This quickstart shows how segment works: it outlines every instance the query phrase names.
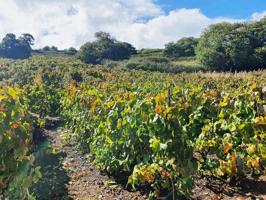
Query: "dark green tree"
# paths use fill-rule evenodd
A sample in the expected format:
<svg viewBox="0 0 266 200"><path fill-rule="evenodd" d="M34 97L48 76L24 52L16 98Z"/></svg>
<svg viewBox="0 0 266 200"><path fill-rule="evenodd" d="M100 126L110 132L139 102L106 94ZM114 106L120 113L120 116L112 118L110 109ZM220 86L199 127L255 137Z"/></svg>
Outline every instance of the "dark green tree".
<svg viewBox="0 0 266 200"><path fill-rule="evenodd" d="M8 58L17 59L24 59L30 57L31 55L32 50L31 47L33 45L34 39L32 35L28 34L24 34L20 37L17 39L15 35L15 34L10 33L5 36L0 44L0 56Z"/></svg>
<svg viewBox="0 0 266 200"><path fill-rule="evenodd" d="M110 33L105 32L101 31L98 32L97 33L96 31L95 36L98 41L102 41L113 42L114 40L110 34Z"/></svg>
<svg viewBox="0 0 266 200"><path fill-rule="evenodd" d="M31 34L27 33L26 33L22 34L22 35L19 39L19 40L24 42L29 45L29 47L33 45L34 45L34 38Z"/></svg>
<svg viewBox="0 0 266 200"><path fill-rule="evenodd" d="M196 49L197 59L203 64L211 69L216 70L233 71L248 70L261 69L266 67L265 53L266 27L265 18L258 22L246 24L241 24L237 23L233 24L227 23L223 23L212 25L209 28L201 37L198 45Z"/></svg>
<svg viewBox="0 0 266 200"><path fill-rule="evenodd" d="M163 52L165 56L172 57L182 57L195 56L195 47L197 46L198 40L197 38L191 37L186 37L179 40L175 43L172 42L165 45L165 47L164 52Z"/></svg>
<svg viewBox="0 0 266 200"><path fill-rule="evenodd" d="M44 46L42 50L45 51L50 51L50 47L49 46L45 46L45 48Z"/></svg>
<svg viewBox="0 0 266 200"><path fill-rule="evenodd" d="M78 52L74 47L70 47L70 48L66 50L66 54L70 55L74 55Z"/></svg>
<svg viewBox="0 0 266 200"><path fill-rule="evenodd" d="M51 46L50 49L52 51L53 51L57 52L58 50L59 49L55 46Z"/></svg>
<svg viewBox="0 0 266 200"><path fill-rule="evenodd" d="M235 26L229 23L221 23L219 24L211 25L200 38L198 45L196 49L197 58L199 59L202 64L212 69L219 70L226 70L228 66L231 67L228 59L225 52L224 45L227 34L234 30Z"/></svg>
<svg viewBox="0 0 266 200"><path fill-rule="evenodd" d="M88 42L81 47L79 52L77 53L77 57L83 61L87 63L96 64L98 64L105 60L120 60L127 59L132 55L137 53L135 48L130 44L125 42L121 42L116 40L112 38L110 34L105 32L96 32L95 36L97 40L93 42Z"/></svg>

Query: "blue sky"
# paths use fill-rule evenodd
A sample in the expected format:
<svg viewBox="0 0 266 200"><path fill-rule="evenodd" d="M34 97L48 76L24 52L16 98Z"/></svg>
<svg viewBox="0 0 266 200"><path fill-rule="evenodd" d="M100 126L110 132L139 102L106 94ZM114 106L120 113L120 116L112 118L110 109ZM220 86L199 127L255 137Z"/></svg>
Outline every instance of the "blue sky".
<svg viewBox="0 0 266 200"><path fill-rule="evenodd" d="M248 18L252 13L257 12L261 12L266 10L266 0L157 0L157 3L160 4L165 11L168 12L175 9L182 8L200 8L200 9L203 13L209 17L218 17L220 16L232 18Z"/></svg>
<svg viewBox="0 0 266 200"><path fill-rule="evenodd" d="M47 45L52 46L56 46L61 49L72 47L78 48L86 42L95 40L94 33L98 31L106 31L119 40L131 43L138 49L145 48L162 48L168 42L176 41L181 38L190 36L199 37L208 26L215 23L224 22L241 22L245 21L249 22L259 20L266 15L266 0L102 0L98 1L94 0L0 0L0 38L9 33L14 33L17 35L24 33L31 33L35 38L35 48L40 48Z"/></svg>

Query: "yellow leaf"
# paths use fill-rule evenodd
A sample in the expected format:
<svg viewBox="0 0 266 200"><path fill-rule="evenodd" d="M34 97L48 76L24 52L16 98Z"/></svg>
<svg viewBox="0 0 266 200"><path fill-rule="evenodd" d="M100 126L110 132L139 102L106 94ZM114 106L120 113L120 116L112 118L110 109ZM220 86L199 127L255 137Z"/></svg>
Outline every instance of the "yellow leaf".
<svg viewBox="0 0 266 200"><path fill-rule="evenodd" d="M161 105L165 103L166 94L164 93L159 93L155 98L156 105Z"/></svg>
<svg viewBox="0 0 266 200"><path fill-rule="evenodd" d="M0 101L4 99L7 99L7 96L1 95L0 96Z"/></svg>
<svg viewBox="0 0 266 200"><path fill-rule="evenodd" d="M14 99L16 99L16 98L19 93L19 92L14 89L10 87L7 89L7 93Z"/></svg>
<svg viewBox="0 0 266 200"><path fill-rule="evenodd" d="M113 142L110 137L106 136L106 139L107 143L112 144L113 144Z"/></svg>
<svg viewBox="0 0 266 200"><path fill-rule="evenodd" d="M258 87L257 86L256 82L253 82L253 83L250 87L251 90L253 90Z"/></svg>

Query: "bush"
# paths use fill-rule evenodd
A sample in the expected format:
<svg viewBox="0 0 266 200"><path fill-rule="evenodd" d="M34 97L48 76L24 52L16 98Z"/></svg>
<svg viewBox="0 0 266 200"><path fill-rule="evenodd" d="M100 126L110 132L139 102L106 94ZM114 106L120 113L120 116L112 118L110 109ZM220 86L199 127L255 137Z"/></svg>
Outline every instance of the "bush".
<svg viewBox="0 0 266 200"><path fill-rule="evenodd" d="M205 68L195 61L195 59L190 57L189 59L185 60L179 60L174 62L165 57L135 57L124 63L124 67L128 68L129 69L140 70L151 71L155 71L169 73L195 72L207 70Z"/></svg>
<svg viewBox="0 0 266 200"><path fill-rule="evenodd" d="M265 47L265 42L266 35L265 31L266 21L266 17L259 22L254 23L250 24L235 24L223 23L217 24L210 26L208 30L200 37L199 43L196 49L197 58L202 64L208 67L213 70L234 71L249 70L260 69L265 68L266 64Z"/></svg>
<svg viewBox="0 0 266 200"><path fill-rule="evenodd" d="M165 56L172 57L184 57L195 56L195 48L198 42L198 39L191 37L186 37L179 40L175 43L172 42L165 45L165 48L163 52Z"/></svg>
<svg viewBox="0 0 266 200"><path fill-rule="evenodd" d="M166 69L169 69L171 64L169 60L169 59L162 57L148 57L144 58L137 58L129 60L125 65L126 68L131 69L139 70L139 69L143 70L154 71L164 72L168 70Z"/></svg>
<svg viewBox="0 0 266 200"><path fill-rule="evenodd" d="M74 55L78 52L75 48L71 47L65 51L66 53L66 54L70 55Z"/></svg>
<svg viewBox="0 0 266 200"><path fill-rule="evenodd" d="M99 32L94 35L97 37L97 40L93 42L89 42L83 45L77 55L78 58L86 63L97 64L103 63L102 62L102 61L107 60L119 60L128 59L131 55L136 54L136 50L131 44L123 42L116 41L115 39L111 38L110 34L102 32Z"/></svg>

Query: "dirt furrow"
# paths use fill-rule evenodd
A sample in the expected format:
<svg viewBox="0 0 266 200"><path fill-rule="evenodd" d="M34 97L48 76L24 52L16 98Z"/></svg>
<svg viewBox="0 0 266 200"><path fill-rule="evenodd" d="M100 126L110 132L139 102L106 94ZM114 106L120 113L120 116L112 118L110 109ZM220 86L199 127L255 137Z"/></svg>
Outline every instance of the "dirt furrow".
<svg viewBox="0 0 266 200"><path fill-rule="evenodd" d="M50 128L50 130L44 130L43 134L47 138L46 141L41 144L37 153L35 165L37 166L41 166L41 170L43 177L32 190L37 198L42 200L51 199L61 199L68 200L66 199L83 200L128 200L143 200L147 198L138 192L129 192L120 185L115 183L108 175L96 168L92 163L89 155L85 154L78 148L78 144L71 138L66 141L63 131L59 128Z"/></svg>

